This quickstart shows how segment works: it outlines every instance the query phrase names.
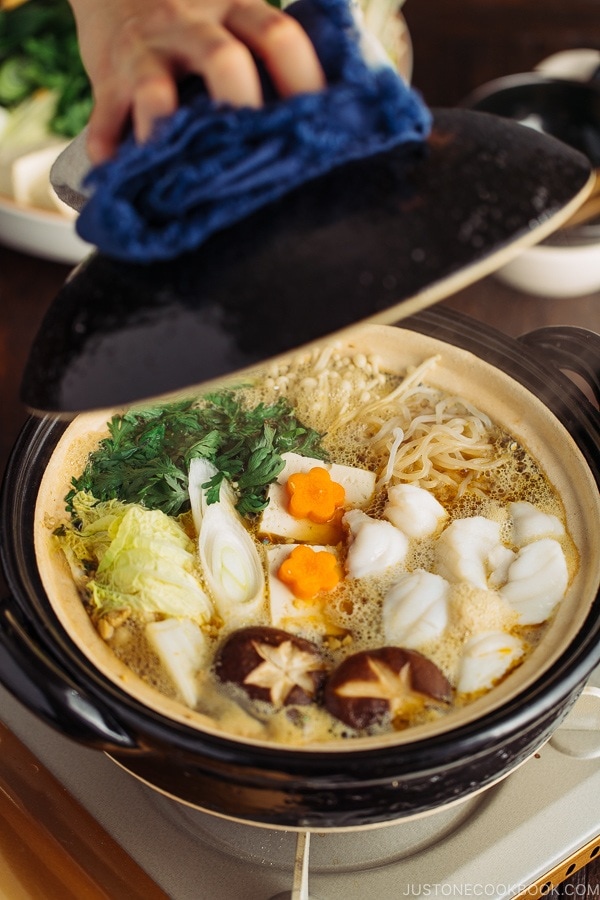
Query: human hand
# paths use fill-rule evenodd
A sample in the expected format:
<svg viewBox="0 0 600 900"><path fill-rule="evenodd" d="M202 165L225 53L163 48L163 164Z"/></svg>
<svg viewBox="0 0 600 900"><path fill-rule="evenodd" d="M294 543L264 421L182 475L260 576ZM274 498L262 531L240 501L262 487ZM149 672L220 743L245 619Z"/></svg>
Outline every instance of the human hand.
<svg viewBox="0 0 600 900"><path fill-rule="evenodd" d="M156 119L171 114L178 107L177 79L191 73L202 75L211 98L237 106L259 107L262 103L260 80L252 53L262 60L278 93L283 97L321 90L325 85L325 78L311 41L295 20L261 0L70 0L77 23L81 55L93 86L94 106L88 128L87 149L93 164L109 159L116 150L130 116L137 141L148 140Z"/></svg>

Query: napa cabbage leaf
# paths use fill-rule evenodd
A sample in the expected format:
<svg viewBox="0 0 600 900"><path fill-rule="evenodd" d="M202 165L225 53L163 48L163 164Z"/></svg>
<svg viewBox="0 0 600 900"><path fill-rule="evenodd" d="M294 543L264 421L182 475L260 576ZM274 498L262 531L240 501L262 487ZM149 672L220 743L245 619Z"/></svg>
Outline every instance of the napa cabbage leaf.
<svg viewBox="0 0 600 900"><path fill-rule="evenodd" d="M88 492L74 497L73 504L77 517L76 523L62 525L55 534L72 566L80 576L85 572L85 590L99 615L111 609L127 607L139 613L189 618L201 624L209 621L213 613L212 604L198 577L194 543L179 522L158 510L149 510L139 505L114 501L96 501Z"/></svg>

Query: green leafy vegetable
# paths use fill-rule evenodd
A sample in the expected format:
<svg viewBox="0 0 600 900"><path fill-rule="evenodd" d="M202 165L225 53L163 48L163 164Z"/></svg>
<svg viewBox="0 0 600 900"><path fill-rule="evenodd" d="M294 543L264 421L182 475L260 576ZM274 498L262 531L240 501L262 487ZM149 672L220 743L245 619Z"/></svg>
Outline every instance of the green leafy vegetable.
<svg viewBox="0 0 600 900"><path fill-rule="evenodd" d="M9 108L16 106L42 89L51 92L56 99L54 112L49 124L50 132L66 137L75 137L88 121L92 106L91 86L81 60L74 18L68 0L29 0L16 8L0 10L0 105Z"/></svg>
<svg viewBox="0 0 600 900"><path fill-rule="evenodd" d="M237 510L244 517L260 512L266 505L266 490L285 465L281 454L292 451L324 459L319 433L299 422L284 397L272 405L259 404L247 409L240 392L226 391L206 396L199 406L192 399L128 412L113 417L109 425L109 435L91 455L82 476L72 480L72 488L66 498L67 509L75 516L72 501L76 493L84 490L103 502L112 499L134 503L175 516L189 510L188 475L190 460L203 457L213 463L218 472L207 485L207 503L217 502L223 478L232 483L238 495Z"/></svg>

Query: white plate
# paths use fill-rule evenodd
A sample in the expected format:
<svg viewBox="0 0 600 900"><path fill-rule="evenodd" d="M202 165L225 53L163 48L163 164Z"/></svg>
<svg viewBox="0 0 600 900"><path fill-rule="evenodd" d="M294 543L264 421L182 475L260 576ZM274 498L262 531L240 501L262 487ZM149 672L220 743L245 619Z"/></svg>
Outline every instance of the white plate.
<svg viewBox="0 0 600 900"><path fill-rule="evenodd" d="M77 236L73 221L57 212L39 210L16 202L6 197L0 197L0 242L12 248L29 253L35 256L74 265L91 252L92 247Z"/></svg>

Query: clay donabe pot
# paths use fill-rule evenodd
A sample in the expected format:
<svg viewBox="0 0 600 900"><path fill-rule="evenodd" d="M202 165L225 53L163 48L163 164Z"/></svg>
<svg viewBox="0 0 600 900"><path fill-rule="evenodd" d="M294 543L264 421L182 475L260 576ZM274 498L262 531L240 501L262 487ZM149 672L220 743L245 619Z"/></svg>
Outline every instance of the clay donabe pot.
<svg viewBox="0 0 600 900"><path fill-rule="evenodd" d="M28 420L14 448L3 486L1 510L2 563L10 591L0 608L0 680L33 712L76 741L109 753L117 763L155 788L196 807L245 822L284 828L342 829L381 824L433 810L466 797L500 780L541 747L558 727L600 659L600 414L562 370L576 370L600 396L600 337L580 329L543 329L517 341L449 311L430 310L404 322L401 328L371 326L350 335L357 348L374 347L398 371L433 354L441 354L433 382L466 397L527 446L563 499L568 527L580 554L580 567L544 638L524 663L488 694L437 722L384 736L333 742L315 748L292 748L232 737L214 729L199 716L146 688L107 661L106 649L90 624L77 621L72 584L45 543L57 499L64 488L61 454L74 454L72 435L81 435L80 419L69 425L52 417Z"/></svg>

